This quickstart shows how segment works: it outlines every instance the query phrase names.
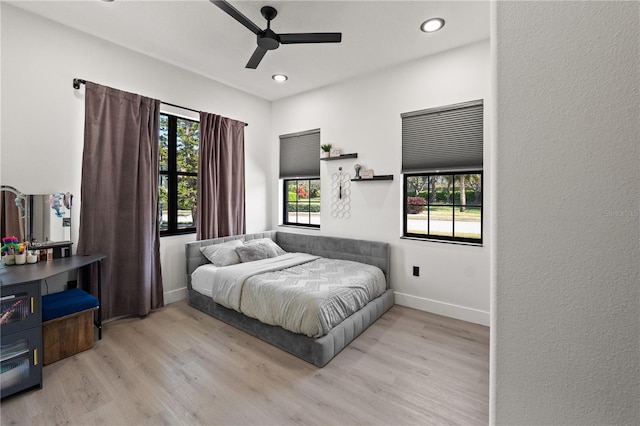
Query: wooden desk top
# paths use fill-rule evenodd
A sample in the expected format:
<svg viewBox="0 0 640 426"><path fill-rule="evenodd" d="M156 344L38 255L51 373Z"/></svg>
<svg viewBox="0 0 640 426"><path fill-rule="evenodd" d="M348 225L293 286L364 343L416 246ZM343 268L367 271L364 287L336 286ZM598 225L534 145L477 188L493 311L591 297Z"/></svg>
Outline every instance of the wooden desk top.
<svg viewBox="0 0 640 426"><path fill-rule="evenodd" d="M48 261L40 261L34 264L13 265L7 266L2 270L0 270L0 285L4 286L45 279L55 275L77 269L105 259L107 255L101 254L91 254L89 255L75 255L68 257L55 259Z"/></svg>

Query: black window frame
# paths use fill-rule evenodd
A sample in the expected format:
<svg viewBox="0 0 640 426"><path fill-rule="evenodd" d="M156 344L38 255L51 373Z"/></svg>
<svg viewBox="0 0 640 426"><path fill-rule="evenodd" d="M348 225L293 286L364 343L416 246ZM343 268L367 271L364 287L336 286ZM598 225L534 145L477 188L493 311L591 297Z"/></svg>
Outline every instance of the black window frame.
<svg viewBox="0 0 640 426"><path fill-rule="evenodd" d="M177 170L177 123L178 119L199 123L199 120L174 115L169 113L161 112L160 115L168 116L168 143L167 164L168 170L161 170L158 163L159 175L158 185L161 186L162 176L167 176L167 182L168 188L167 201L168 219L167 223L168 227L166 230L160 230L160 237L166 236L181 235L196 233L196 223L193 227L178 228L178 181L180 177L185 176L198 177L198 172L183 172ZM160 196L158 196L159 222L161 218L162 213Z"/></svg>
<svg viewBox="0 0 640 426"><path fill-rule="evenodd" d="M283 179L283 225L290 226L294 226L310 228L320 228L321 224L311 224L311 212L309 207L309 223L291 222L289 220L289 204L290 202L288 198L289 194L288 188L290 182L294 182L307 181L310 189L311 185L311 181L317 181L319 186L321 183L320 177L313 177L309 178L293 178ZM308 199L308 205L311 206L311 196ZM299 215L300 211L296 210L296 215ZM298 205L300 201L296 200L295 203ZM322 212L318 211L319 215ZM298 185L296 182L296 188ZM320 195L320 201L321 199L321 193Z"/></svg>
<svg viewBox="0 0 640 426"><path fill-rule="evenodd" d="M484 179L483 170L463 170L459 171L443 171L439 172L405 173L403 177L403 237L407 238L431 241L463 243L469 244L482 245L484 236L483 221L484 223ZM480 208L480 239L473 238L455 237L455 219L456 209L462 205L456 204L455 197L455 183L453 200L451 204L430 204L430 198L429 194L431 189L427 184L427 196L425 208L427 211L427 234L409 233L407 221L408 207L408 187L407 182L408 178L419 176L424 176L428 177L435 176L452 176L452 181L455 182L455 176L464 175L476 174L480 175L480 204L467 205L471 208ZM447 207L451 207L452 211L452 232L453 236L446 236L429 233L430 221L430 206Z"/></svg>

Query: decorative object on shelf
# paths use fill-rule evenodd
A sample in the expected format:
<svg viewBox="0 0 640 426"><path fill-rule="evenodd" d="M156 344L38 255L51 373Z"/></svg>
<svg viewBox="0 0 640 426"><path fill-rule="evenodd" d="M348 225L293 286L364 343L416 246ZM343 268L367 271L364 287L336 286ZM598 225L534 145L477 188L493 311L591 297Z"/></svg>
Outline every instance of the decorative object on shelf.
<svg viewBox="0 0 640 426"><path fill-rule="evenodd" d="M341 155L341 148L337 148L331 148L330 151L330 157L340 157Z"/></svg>
<svg viewBox="0 0 640 426"><path fill-rule="evenodd" d="M338 172L332 175L332 205L331 214L333 218L342 219L350 219L350 175L343 172L342 167L339 167Z"/></svg>
<svg viewBox="0 0 640 426"><path fill-rule="evenodd" d="M331 151L332 147L332 144L322 144L321 147L321 158L329 158L330 156Z"/></svg>
<svg viewBox="0 0 640 426"><path fill-rule="evenodd" d="M365 169L361 171L361 179L373 179L374 173L373 169Z"/></svg>
<svg viewBox="0 0 640 426"><path fill-rule="evenodd" d="M354 179L361 179L360 173L362 166L359 164L355 164L354 167L355 171L355 175Z"/></svg>

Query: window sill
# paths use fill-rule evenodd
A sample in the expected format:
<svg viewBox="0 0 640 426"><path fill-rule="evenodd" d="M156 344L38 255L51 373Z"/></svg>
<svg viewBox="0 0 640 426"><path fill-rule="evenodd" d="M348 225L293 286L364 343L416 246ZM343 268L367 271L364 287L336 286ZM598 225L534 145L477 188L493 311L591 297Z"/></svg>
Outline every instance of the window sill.
<svg viewBox="0 0 640 426"><path fill-rule="evenodd" d="M194 229L189 229L187 230L181 230L169 232L165 231L161 231L160 234L160 238L167 237L185 235L192 234L196 234L196 230Z"/></svg>
<svg viewBox="0 0 640 426"><path fill-rule="evenodd" d="M283 224L279 224L278 227L283 227L287 228L298 229L313 230L320 231L320 227L318 226L313 226L297 225Z"/></svg>
<svg viewBox="0 0 640 426"><path fill-rule="evenodd" d="M401 236L400 239L416 241L441 243L448 244L461 245L477 247L484 247L483 243L476 243L461 241L453 241L436 239Z"/></svg>

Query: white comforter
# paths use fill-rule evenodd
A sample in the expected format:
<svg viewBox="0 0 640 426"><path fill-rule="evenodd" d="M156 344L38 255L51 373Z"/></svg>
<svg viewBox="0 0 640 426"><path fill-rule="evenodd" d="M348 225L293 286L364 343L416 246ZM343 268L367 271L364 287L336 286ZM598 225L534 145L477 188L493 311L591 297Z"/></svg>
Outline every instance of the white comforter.
<svg viewBox="0 0 640 426"><path fill-rule="evenodd" d="M278 257L218 268L205 264L194 271L192 278L194 288L211 288L211 295L215 302L268 324L280 326L295 333L304 334L310 337L319 337L330 331L333 327L383 293L386 288L386 280L380 268L365 264L343 260L327 259L302 253L288 253Z"/></svg>

